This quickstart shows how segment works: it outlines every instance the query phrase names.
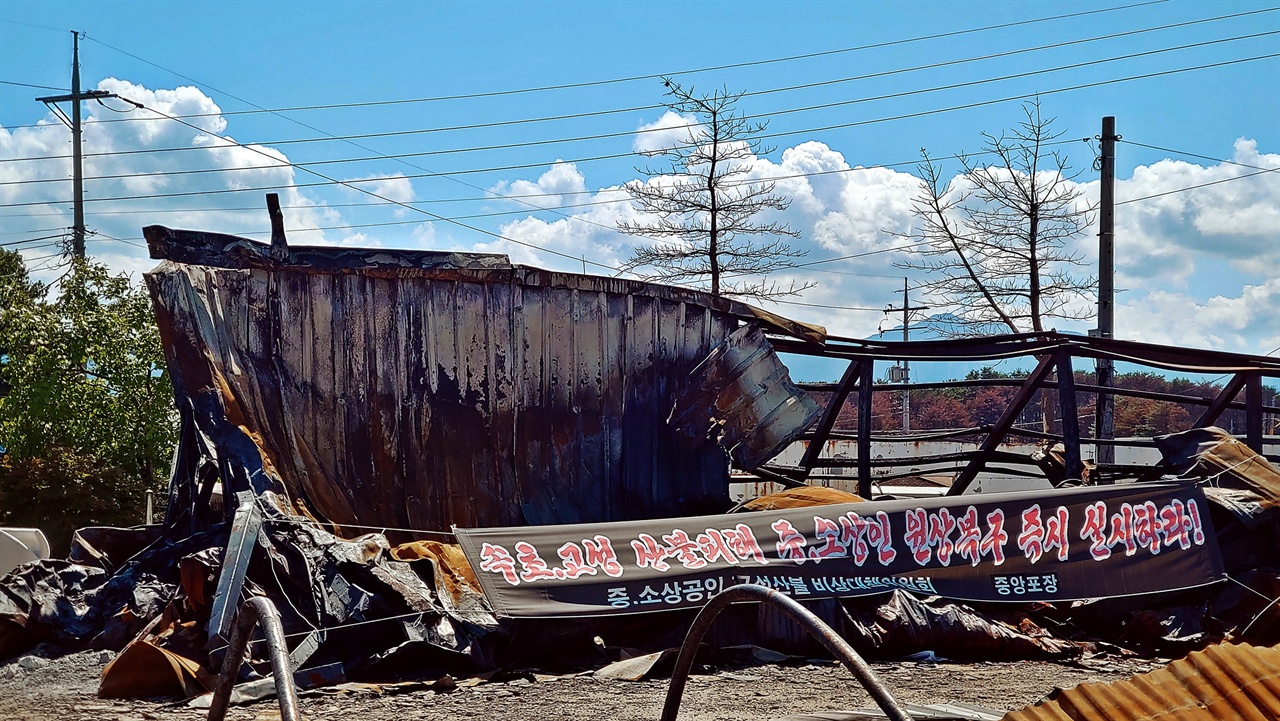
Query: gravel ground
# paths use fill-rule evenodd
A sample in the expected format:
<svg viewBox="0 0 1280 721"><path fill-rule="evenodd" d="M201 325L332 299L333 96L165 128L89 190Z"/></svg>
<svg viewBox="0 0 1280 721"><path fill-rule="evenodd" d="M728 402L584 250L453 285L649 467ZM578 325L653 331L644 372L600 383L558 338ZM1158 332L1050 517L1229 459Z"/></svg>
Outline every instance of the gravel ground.
<svg viewBox="0 0 1280 721"><path fill-rule="evenodd" d="M307 721L384 721L478 719L493 721L563 720L568 721L622 721L659 718L667 680L633 682L597 679L589 675L550 677L531 674L499 684L463 679L449 692L378 693L371 690L301 698L301 711ZM208 713L166 700L106 700L96 698L98 676L111 654L91 651L58 655L55 649L37 648L29 655L0 664L0 716L1 720L122 721L196 721ZM1004 711L1037 701L1054 688L1122 678L1159 666L1158 662L1114 659L1089 662L1083 666L1035 662L959 664L875 663L876 672L899 701L919 703L966 702ZM689 721L773 719L795 713L865 707L872 703L846 670L832 662L811 661L799 664L761 665L693 676L687 688L680 718ZM232 708L227 718L237 721L268 721L280 719L274 699Z"/></svg>

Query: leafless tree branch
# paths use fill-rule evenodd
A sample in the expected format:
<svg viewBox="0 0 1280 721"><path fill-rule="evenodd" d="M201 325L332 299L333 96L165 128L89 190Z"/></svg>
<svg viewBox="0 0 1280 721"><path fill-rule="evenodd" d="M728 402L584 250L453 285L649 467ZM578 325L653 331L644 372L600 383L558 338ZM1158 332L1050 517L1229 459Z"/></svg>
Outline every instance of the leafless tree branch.
<svg viewBox="0 0 1280 721"><path fill-rule="evenodd" d="M1095 207L1083 202L1067 157L1046 147L1064 134L1052 128L1054 119L1042 115L1039 100L1023 105L1024 118L1013 128L997 135L982 133L984 150L996 157L988 164L978 164L972 156L959 155L962 174L948 184L943 177L943 169L922 149L923 162L919 166L923 190L912 203L917 222L914 231L898 235L922 245L915 257L895 264L901 268L925 272L921 287L934 305L953 308L960 334L1043 331L1047 318L1082 319L1093 313L1077 301L1094 296L1096 278L1075 276L1073 269L1084 265L1081 254L1069 246L1079 240L1091 222Z"/></svg>
<svg viewBox="0 0 1280 721"><path fill-rule="evenodd" d="M644 152L645 157L667 161L669 168L636 167L650 182L635 181L624 186L637 208L652 218L618 222L620 232L652 239L653 243L638 246L623 269L640 272L648 279L706 287L712 294L767 299L798 294L814 284L793 282L786 286L761 280L731 280L745 276L766 276L788 260L806 255L783 240L801 235L783 222L755 220L764 211L785 211L791 200L775 192L775 182L747 180L755 158L773 151L758 141L768 123L747 121L734 107L743 94L721 88L702 94L664 78L668 109L698 118L683 144Z"/></svg>

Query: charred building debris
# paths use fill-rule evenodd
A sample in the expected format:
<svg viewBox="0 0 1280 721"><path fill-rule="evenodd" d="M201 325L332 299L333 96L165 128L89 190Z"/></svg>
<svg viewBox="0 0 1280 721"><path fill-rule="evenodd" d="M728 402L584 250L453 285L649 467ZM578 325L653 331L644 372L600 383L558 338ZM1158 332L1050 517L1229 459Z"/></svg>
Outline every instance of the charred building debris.
<svg viewBox="0 0 1280 721"><path fill-rule="evenodd" d="M311 684L483 671L529 663L603 662L609 655L594 642L653 650L678 646L690 611L563 620L507 617L486 591L500 554L478 567L458 543L453 529L618 523L726 514L732 473L747 471L788 491L737 510L763 512L856 502L854 544L880 506L875 484L901 477L950 477L943 503L958 502L983 471L1096 488L1171 477L1196 484L1208 507L1202 519L1225 572L1213 585L1135 597L1016 603L953 600L890 581L866 595L816 594L804 604L864 655L878 659L925 653L957 659L1076 658L1102 653L1185 653L1222 639L1280 643L1280 477L1264 438L1262 380L1280 377L1276 359L1048 333L950 341L870 342L843 337L724 298L656 284L516 266L500 255L288 246L281 235L269 246L237 237L151 226L145 230L151 255L162 263L147 276L182 424L163 524L127 529L84 528L74 537L69 558L26 563L0 580L0 658L42 642L122 651L103 676L101 694L196 696L212 686L243 599L266 596L280 612L295 678ZM1054 394L1059 418L1077 418L1079 393L1136 393L1076 383L1072 365L1086 358L1130 362L1167 370L1230 375L1217 399L1139 393L1204 407L1188 431L1157 439L1088 439L1073 422L1054 435L1014 427L1019 413L1043 393ZM872 366L876 360L942 361L1036 358L1002 417L988 427L898 436L874 436L869 413L876 386ZM767 607L736 607L711 642L723 646L753 642L788 650L808 643ZM837 384L795 386L778 353L846 359L848 369ZM1128 444L1159 448L1162 462L1130 466L1088 463L1080 448ZM972 439L977 450L901 458L873 448L945 437ZM584 562L567 550L562 567L611 577L608 554L597 536L569 545L596 555ZM1228 408L1246 411L1243 440L1212 427ZM854 469L855 495L823 487L833 470ZM1001 449L1010 437L1032 438L1046 449L1036 457ZM859 410L855 432L836 430L836 417L848 400ZM803 449L797 464L779 463L780 452L798 442ZM654 547L658 564L678 551ZM848 445L853 455L831 453L834 441ZM724 530L743 527L724 515ZM546 655L552 638L561 658Z"/></svg>

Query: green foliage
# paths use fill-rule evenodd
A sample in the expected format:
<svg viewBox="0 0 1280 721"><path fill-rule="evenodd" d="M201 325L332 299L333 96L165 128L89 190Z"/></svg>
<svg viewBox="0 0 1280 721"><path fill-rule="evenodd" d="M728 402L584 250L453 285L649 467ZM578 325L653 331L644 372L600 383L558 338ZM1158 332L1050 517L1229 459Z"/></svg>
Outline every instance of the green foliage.
<svg viewBox="0 0 1280 721"><path fill-rule="evenodd" d="M48 532L94 524L134 525L141 522L147 488L163 494L167 465L177 433L170 386L149 298L124 275L112 275L100 264L77 259L53 289L30 281L17 253L1 252L0 261L0 357L0 377L8 388L0 401L0 443L5 449L4 463L0 465L0 524L44 526Z"/></svg>

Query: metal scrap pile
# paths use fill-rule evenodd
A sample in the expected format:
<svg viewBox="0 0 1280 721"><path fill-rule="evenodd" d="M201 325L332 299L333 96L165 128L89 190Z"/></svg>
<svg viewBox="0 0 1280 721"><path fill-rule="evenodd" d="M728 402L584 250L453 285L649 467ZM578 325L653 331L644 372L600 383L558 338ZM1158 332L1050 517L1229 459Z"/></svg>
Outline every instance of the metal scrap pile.
<svg viewBox="0 0 1280 721"><path fill-rule="evenodd" d="M417 541L392 548L382 534L370 534L349 540L339 538L306 521L276 515L246 547L231 549L249 556L242 594L271 598L282 615L292 650L291 660L302 676L313 675L312 683L333 684L350 678L385 677L406 666L422 674L447 669L455 673L493 668L497 625L456 545ZM23 566L0 582L0 656L7 657L41 642L121 651L104 672L100 692L104 696L197 695L209 687L225 644L218 632L219 598L217 588L229 539L227 532L201 533L177 542L161 537L147 544L155 529L85 529L75 540L70 561L44 561Z"/></svg>
<svg viewBox="0 0 1280 721"><path fill-rule="evenodd" d="M473 567L459 545L436 541L450 529L634 522L728 512L729 461L772 480L789 480L761 466L815 423L820 409L795 388L764 332L789 335L793 344L821 344L825 332L696 291L511 266L503 256L286 247L284 262L248 239L152 227L146 230L153 256L166 260L148 276L182 422L165 521L160 527L80 530L67 560L29 563L0 579L0 658L42 642L122 651L104 673L100 692L107 696L196 695L211 684L241 600L264 595L282 614L293 666L304 685L478 671L513 665L590 662L677 645L693 611L547 621L504 617L486 585L494 568L556 576L534 552L492 557L492 568ZM1227 638L1274 644L1280 636L1280 474L1264 458L1224 433L1203 429L1163 439L1164 473L1200 481L1231 581L1164 594L1060 603L961 603L901 587L806 603L868 656L970 659L1065 658L1102 653L1173 653ZM806 639L766 608L744 607L717 639L720 645L753 643L786 651L806 650ZM795 509L851 501L825 489L804 489L747 504L744 510ZM863 375L868 421L871 361L865 361ZM575 560L576 539L560 547L565 563ZM736 526L738 516L715 516L716 529ZM869 424L859 426L859 444L870 447ZM670 554L653 545L650 566ZM818 424L831 431L836 407Z"/></svg>

